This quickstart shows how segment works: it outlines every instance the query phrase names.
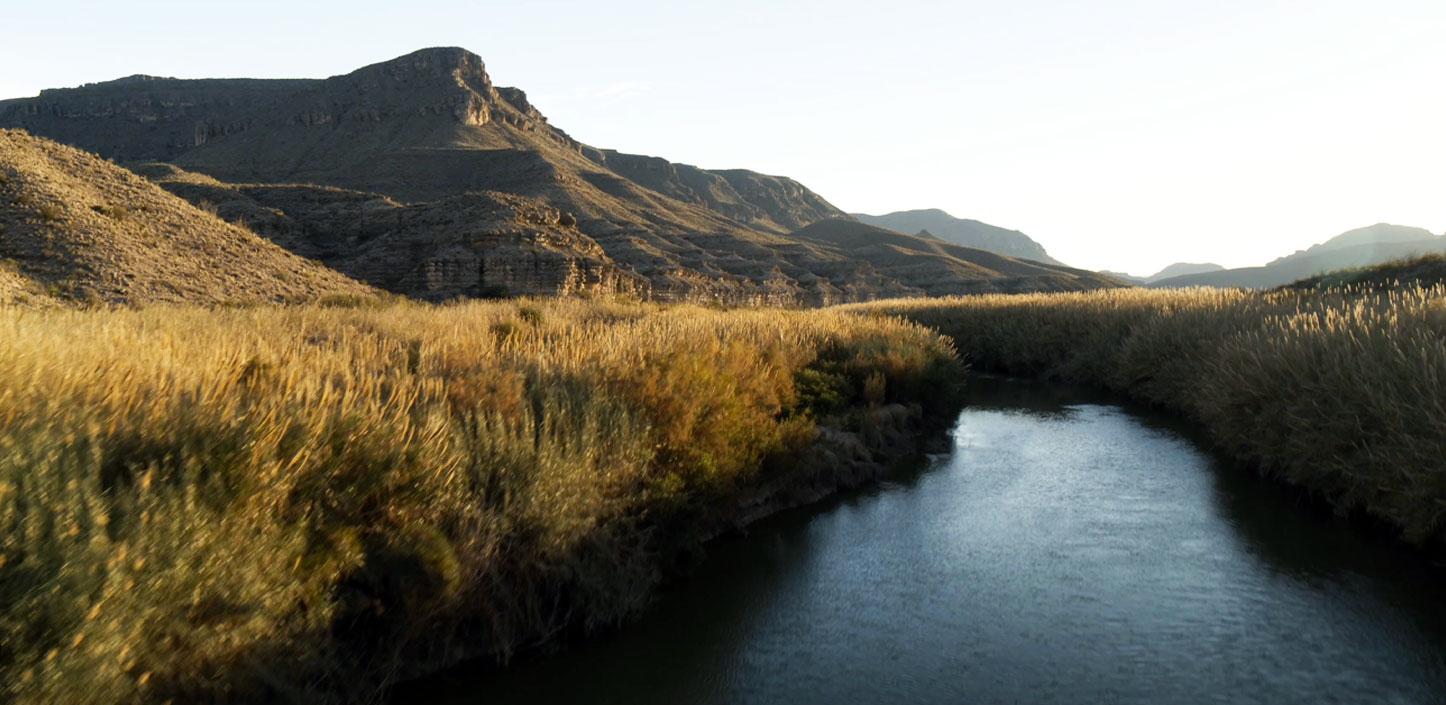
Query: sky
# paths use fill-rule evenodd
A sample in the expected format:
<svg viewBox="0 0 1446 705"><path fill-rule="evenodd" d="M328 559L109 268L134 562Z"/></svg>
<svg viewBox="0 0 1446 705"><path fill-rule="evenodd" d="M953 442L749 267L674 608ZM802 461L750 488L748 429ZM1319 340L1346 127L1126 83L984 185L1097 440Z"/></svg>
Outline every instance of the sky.
<svg viewBox="0 0 1446 705"><path fill-rule="evenodd" d="M325 77L431 46L463 46L482 56L495 83L522 88L552 123L585 143L714 168L741 168L792 176L850 213L932 208L1027 232L1058 258L1075 266L1147 274L1177 261L1256 265L1357 227L1382 221L1446 231L1446 4L1443 0L965 1L582 2L168 1L99 2L4 0L0 45L7 49L0 98L140 73L184 77Z"/></svg>

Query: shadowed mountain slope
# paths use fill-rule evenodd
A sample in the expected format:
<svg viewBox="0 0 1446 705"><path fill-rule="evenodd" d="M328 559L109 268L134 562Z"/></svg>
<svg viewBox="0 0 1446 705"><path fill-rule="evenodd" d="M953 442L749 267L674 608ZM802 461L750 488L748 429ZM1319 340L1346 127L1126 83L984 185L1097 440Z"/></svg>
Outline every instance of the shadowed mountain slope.
<svg viewBox="0 0 1446 705"><path fill-rule="evenodd" d="M513 295L644 294L649 286L644 279L615 265L597 243L576 229L576 221L537 199L496 192L474 192L409 206L377 193L303 184L230 184L159 162L136 165L134 169L169 191L192 202L204 204L226 220L239 223L286 248L374 286L428 300Z"/></svg>
<svg viewBox="0 0 1446 705"><path fill-rule="evenodd" d="M1123 286L1123 282L1107 275L1029 260L1015 258L980 249L959 246L930 237L909 235L851 220L835 219L815 223L792 234L794 238L846 250L870 262L884 275L895 280L909 282L923 294L931 296L971 293L1028 291L1064 291Z"/></svg>
<svg viewBox="0 0 1446 705"><path fill-rule="evenodd" d="M932 236L957 245L985 250L1013 257L1029 259L1055 265L1062 264L1049 256L1043 247L1023 233L974 220L956 218L941 209L925 209L895 212L882 215L854 214L854 218L868 224L908 234L918 234L925 232Z"/></svg>
<svg viewBox="0 0 1446 705"><path fill-rule="evenodd" d="M593 242L614 265L646 280L644 295L662 299L821 304L877 297L919 288L916 282L889 279L856 253L823 243L787 237L790 231L842 212L794 181L741 170L714 171L589 147L549 124L520 90L494 86L478 56L457 48L427 49L331 78L287 80L131 78L45 92L34 98L0 101L0 125L20 126L111 158L131 162L162 162L239 187L258 208L281 212L296 230L325 239L352 225L333 217L340 207L301 208L294 185L332 187L322 200L355 199L405 220L394 238L372 222L353 235L359 240L412 244L387 248L393 260L414 249L419 259L396 268L426 268L437 249L423 243L444 212L457 214L437 232L446 250L455 254L457 233L495 233L512 215L493 217L496 208L550 208L557 214L544 217L546 238L552 251L581 253ZM382 285L413 295L440 296L447 291L488 289L488 283L467 274L437 288L412 289L417 278L398 275ZM309 256L319 243L277 236L277 242ZM611 276L594 266L586 277L600 284ZM291 194L260 189L265 184L293 185ZM536 200L501 205L500 193ZM329 256L321 259L343 270L360 272ZM459 219L480 217L485 226L473 229ZM426 211L430 203L439 215L409 218ZM172 188L189 199L192 190Z"/></svg>
<svg viewBox="0 0 1446 705"><path fill-rule="evenodd" d="M37 283L24 276L19 270L18 265L12 262L0 262L0 306L13 305L45 305L54 303L53 299L46 294Z"/></svg>
<svg viewBox="0 0 1446 705"><path fill-rule="evenodd" d="M690 165L673 163L661 158L620 153L612 150L587 150L588 155L614 172L648 188L681 201L706 207L753 228L775 232L788 232L824 219L846 217L845 213L792 179L744 170L706 170Z"/></svg>
<svg viewBox="0 0 1446 705"><path fill-rule="evenodd" d="M323 297L367 295L373 290L319 264L293 254L247 230L225 222L169 194L139 176L85 152L15 130L0 130L0 224L1 296L12 299L43 291L48 298L117 303L183 302L211 303L307 301Z"/></svg>
<svg viewBox="0 0 1446 705"><path fill-rule="evenodd" d="M1333 271L1293 282L1282 288L1301 290L1324 290L1347 287L1357 289L1376 290L1409 287L1429 288L1446 284L1446 253L1436 253L1394 260L1381 264L1364 267Z"/></svg>
<svg viewBox="0 0 1446 705"><path fill-rule="evenodd" d="M1225 267L1212 263L1189 263L1180 262L1174 263L1151 275L1142 278L1146 283L1175 277L1209 273L1223 271Z"/></svg>
<svg viewBox="0 0 1446 705"><path fill-rule="evenodd" d="M1200 286L1255 288L1267 288L1287 285L1298 280L1337 270L1367 267L1405 258L1436 253L1446 253L1446 236L1435 236L1425 229L1385 224L1378 224L1344 233L1318 245L1275 260L1263 266L1233 269L1168 278L1149 282L1149 286L1158 288Z"/></svg>

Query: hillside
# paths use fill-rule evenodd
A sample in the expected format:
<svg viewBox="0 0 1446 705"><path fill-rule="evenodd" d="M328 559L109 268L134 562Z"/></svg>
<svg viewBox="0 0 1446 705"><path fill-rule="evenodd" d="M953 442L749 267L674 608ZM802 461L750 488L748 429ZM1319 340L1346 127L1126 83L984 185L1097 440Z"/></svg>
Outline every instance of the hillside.
<svg viewBox="0 0 1446 705"><path fill-rule="evenodd" d="M947 242L966 247L986 250L1000 254L1057 265L1062 264L1051 257L1043 247L1022 232L1007 229L974 220L956 218L941 209L926 209L894 212L882 215L852 214L861 222L907 234L918 234L922 231Z"/></svg>
<svg viewBox="0 0 1446 705"><path fill-rule="evenodd" d="M1115 278L1134 286L1141 286L1146 283L1146 279L1123 272L1108 270L1101 270L1099 273L1103 275Z"/></svg>
<svg viewBox="0 0 1446 705"><path fill-rule="evenodd" d="M1225 270L1223 266L1212 263L1185 263L1181 262L1169 265L1153 274L1143 278L1146 283L1175 277L1211 273Z"/></svg>
<svg viewBox="0 0 1446 705"><path fill-rule="evenodd" d="M1331 271L1373 266L1399 259L1435 253L1446 253L1446 236L1435 236L1425 229L1379 224L1346 232L1311 248L1272 261L1264 266L1233 269L1168 278L1150 282L1149 286L1160 288L1200 286L1254 288L1267 288L1283 286L1299 280Z"/></svg>
<svg viewBox="0 0 1446 705"><path fill-rule="evenodd" d="M705 207L751 227L776 232L788 232L827 218L847 217L845 213L797 182L786 177L770 176L742 169L709 171L690 165L673 163L661 158L620 153L612 150L589 151L587 155L614 172L648 188L681 201Z"/></svg>
<svg viewBox="0 0 1446 705"><path fill-rule="evenodd" d="M18 264L11 261L0 262L0 306L17 305L47 305L55 303L53 299L46 294L37 283L24 276L18 269Z"/></svg>
<svg viewBox="0 0 1446 705"><path fill-rule="evenodd" d="M1267 266L1276 265L1300 258L1311 257L1318 257L1334 252L1353 250L1357 248L1376 247L1388 250L1399 246L1436 240L1434 234L1422 228L1379 223L1374 225L1351 230L1305 250L1271 261Z"/></svg>
<svg viewBox="0 0 1446 705"><path fill-rule="evenodd" d="M1366 267L1333 271L1293 282L1282 288L1298 290L1324 290L1340 288L1351 288L1373 290L1408 288L1412 287L1427 288L1440 286L1446 283L1446 253L1438 253L1400 259Z"/></svg>
<svg viewBox="0 0 1446 705"><path fill-rule="evenodd" d="M919 294L930 296L977 293L1032 291L1064 291L1121 286L1126 284L1107 275L1011 257L984 250L959 246L930 237L909 235L847 219L833 219L815 223L792 234L795 238L849 251L869 261L884 275L894 280L910 282Z"/></svg>
<svg viewBox="0 0 1446 705"><path fill-rule="evenodd" d="M589 147L549 124L521 90L495 86L478 56L456 47L424 50L327 79L175 79L138 76L68 89L44 90L39 97L0 101L0 125L18 126L125 163L160 162L215 180L218 188L236 187L258 208L291 225L275 242L314 257L308 238L328 239L348 225L336 198L358 204L355 218L382 213L405 219L405 232L389 239L413 244L388 248L391 270L467 266L470 255L435 264L437 249L423 242L434 233L455 253L458 238L503 231L548 240L546 261L563 250L606 289L605 261L589 253L594 243L617 269L642 278L648 297L745 303L822 304L879 297L920 288L918 282L888 279L864 256L823 243L789 238L791 231L842 212L795 181L742 170L713 171ZM561 230L528 228L489 215L499 194L523 197L530 206L554 210ZM475 289L464 276L438 286L414 287L421 278L398 275L380 284L400 293L428 297ZM332 205L322 209L305 206L299 188ZM462 216L482 212L485 223L479 229L462 222ZM173 190L197 204L211 199L172 185ZM384 228L372 222L358 238L376 239ZM346 270L333 256L319 259ZM413 251L411 262L394 261Z"/></svg>
<svg viewBox="0 0 1446 705"><path fill-rule="evenodd" d="M133 168L169 192L213 210L226 221L245 223L249 229L290 250L374 286L426 300L517 295L644 294L649 284L644 279L617 266L594 241L576 229L576 221L536 199L494 192L474 192L410 206L376 193L302 184L229 184L164 163L145 163Z"/></svg>
<svg viewBox="0 0 1446 705"><path fill-rule="evenodd" d="M225 222L169 194L135 174L82 151L12 129L0 131L0 299L31 301L53 298L75 301L137 304L156 302L216 303L312 300L327 296L368 294L372 290L316 263L294 255L244 229Z"/></svg>

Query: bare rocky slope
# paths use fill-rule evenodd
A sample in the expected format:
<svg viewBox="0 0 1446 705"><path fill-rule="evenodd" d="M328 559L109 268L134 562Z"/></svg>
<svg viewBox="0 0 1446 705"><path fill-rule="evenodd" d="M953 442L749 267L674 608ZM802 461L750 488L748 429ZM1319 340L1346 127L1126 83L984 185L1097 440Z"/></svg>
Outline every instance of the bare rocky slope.
<svg viewBox="0 0 1446 705"><path fill-rule="evenodd" d="M716 300L737 303L825 304L921 290L926 282L899 280L911 270L885 274L866 257L829 243L792 237L791 231L843 213L793 180L739 170L715 171L593 148L548 124L520 90L494 86L479 57L459 48L428 49L329 79L266 80L238 79L185 80L139 76L69 89L46 90L34 98L0 101L0 125L16 126L128 163L161 162L217 180L212 186L244 195L228 199L255 211L248 221L279 244L400 293L430 297L495 292L620 288L658 299ZM973 277L950 282L946 265L940 278L927 281L932 289L961 294L978 286ZM161 183L197 203L210 199L173 181ZM362 243L374 249L371 265L340 260L359 258ZM270 219L286 232L270 232L256 221ZM534 261L544 274L517 276Z"/></svg>
<svg viewBox="0 0 1446 705"><path fill-rule="evenodd" d="M498 192L475 192L409 205L377 193L303 184L230 184L165 163L135 164L134 169L170 192L215 211L223 219L240 224L290 250L371 285L426 300L521 295L563 296L582 294L645 295L650 284L642 277L616 265L592 239L578 231L575 219L536 199Z"/></svg>
<svg viewBox="0 0 1446 705"><path fill-rule="evenodd" d="M0 130L0 300L11 303L43 303L57 300L132 304L160 302L222 303L310 301L330 296L365 296L376 292L322 265L289 252L267 240L194 207L135 174L88 153L16 130Z"/></svg>

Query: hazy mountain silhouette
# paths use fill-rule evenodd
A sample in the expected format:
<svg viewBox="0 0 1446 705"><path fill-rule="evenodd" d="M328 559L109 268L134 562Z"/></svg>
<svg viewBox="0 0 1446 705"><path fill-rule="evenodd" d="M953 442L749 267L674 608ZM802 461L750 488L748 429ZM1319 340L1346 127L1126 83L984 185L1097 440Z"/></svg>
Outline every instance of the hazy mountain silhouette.
<svg viewBox="0 0 1446 705"><path fill-rule="evenodd" d="M1022 232L1007 229L974 220L956 218L941 209L925 209L894 212L882 215L854 214L855 218L865 223L908 234L917 234L924 230L930 235L954 244L1051 264L1062 264L1047 254L1043 247Z"/></svg>
<svg viewBox="0 0 1446 705"><path fill-rule="evenodd" d="M1436 236L1424 229L1382 223L1341 234L1311 248L1274 260L1263 266L1232 269L1173 277L1151 281L1148 285L1155 287L1212 286L1221 287L1267 288L1285 285L1298 280L1331 271L1369 266L1418 255L1446 252L1446 236Z"/></svg>
<svg viewBox="0 0 1446 705"><path fill-rule="evenodd" d="M981 249L955 245L927 235L909 235L848 219L832 219L813 224L794 233L795 238L845 249L870 262L882 273L892 279L911 282L923 295L940 295L958 293L972 293L1039 291L1062 291L1117 286L1121 284L1107 275L1038 261L1015 258Z"/></svg>
<svg viewBox="0 0 1446 705"><path fill-rule="evenodd" d="M1216 272L1224 270L1223 266L1212 263L1174 263L1151 275L1142 278L1146 283L1175 277Z"/></svg>

